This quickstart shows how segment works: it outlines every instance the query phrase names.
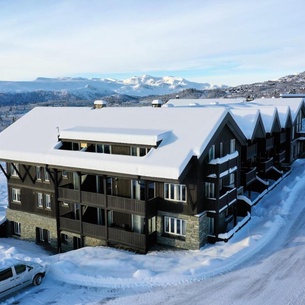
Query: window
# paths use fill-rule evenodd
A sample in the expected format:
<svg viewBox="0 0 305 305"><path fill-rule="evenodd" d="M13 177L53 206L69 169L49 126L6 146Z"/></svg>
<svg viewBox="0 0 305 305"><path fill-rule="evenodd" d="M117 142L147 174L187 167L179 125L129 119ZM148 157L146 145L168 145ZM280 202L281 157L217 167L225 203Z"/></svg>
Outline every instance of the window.
<svg viewBox="0 0 305 305"><path fill-rule="evenodd" d="M13 234L19 236L21 235L21 223L17 222L13 222Z"/></svg>
<svg viewBox="0 0 305 305"><path fill-rule="evenodd" d="M231 139L230 142L230 153L234 153L236 149L235 148L235 139Z"/></svg>
<svg viewBox="0 0 305 305"><path fill-rule="evenodd" d="M63 233L61 233L61 241L64 243L68 243L68 235Z"/></svg>
<svg viewBox="0 0 305 305"><path fill-rule="evenodd" d="M219 145L219 156L220 158L223 157L223 142L220 142Z"/></svg>
<svg viewBox="0 0 305 305"><path fill-rule="evenodd" d="M215 145L212 145L209 150L208 156L208 160L209 162L213 160L214 158L215 160Z"/></svg>
<svg viewBox="0 0 305 305"><path fill-rule="evenodd" d="M132 145L130 154L133 156L145 156L150 150L150 148L140 147L133 147Z"/></svg>
<svg viewBox="0 0 305 305"><path fill-rule="evenodd" d="M69 207L69 203L67 202L62 202L62 206L65 207Z"/></svg>
<svg viewBox="0 0 305 305"><path fill-rule="evenodd" d="M164 198L170 200L184 202L186 202L186 186L181 184L173 184L165 183L164 186Z"/></svg>
<svg viewBox="0 0 305 305"><path fill-rule="evenodd" d="M142 234L144 233L144 217L139 215L132 215L132 228L134 232Z"/></svg>
<svg viewBox="0 0 305 305"><path fill-rule="evenodd" d="M8 279L11 277L13 277L12 268L7 268L7 269L0 271L0 282Z"/></svg>
<svg viewBox="0 0 305 305"><path fill-rule="evenodd" d="M47 182L49 182L49 174L46 168L44 168L44 180Z"/></svg>
<svg viewBox="0 0 305 305"><path fill-rule="evenodd" d="M186 234L186 221L181 219L170 217L165 216L164 219L164 232L167 233L181 236L185 236Z"/></svg>
<svg viewBox="0 0 305 305"><path fill-rule="evenodd" d="M68 178L68 174L66 170L63 170L62 173L62 177L66 179Z"/></svg>
<svg viewBox="0 0 305 305"><path fill-rule="evenodd" d="M16 274L20 274L26 271L26 265L22 264L19 264L14 266L15 268Z"/></svg>
<svg viewBox="0 0 305 305"><path fill-rule="evenodd" d="M10 167L11 169L11 176L16 177L18 177L18 172L16 171L19 171L19 164L17 163L12 163Z"/></svg>
<svg viewBox="0 0 305 305"><path fill-rule="evenodd" d="M21 191L20 189L12 188L12 201L15 202L19 202L20 204L21 200Z"/></svg>
<svg viewBox="0 0 305 305"><path fill-rule="evenodd" d="M39 166L37 166L36 169L36 176L37 180L42 180L42 168Z"/></svg>
<svg viewBox="0 0 305 305"><path fill-rule="evenodd" d="M232 172L229 176L229 183L232 185L234 185L235 181L235 174L233 173Z"/></svg>
<svg viewBox="0 0 305 305"><path fill-rule="evenodd" d="M106 144L97 144L96 147L96 152L100 153L111 154L111 146Z"/></svg>
<svg viewBox="0 0 305 305"><path fill-rule="evenodd" d="M50 242L50 231L42 228L36 227L36 241L39 242L45 243L49 244Z"/></svg>
<svg viewBox="0 0 305 305"><path fill-rule="evenodd" d="M206 198L215 198L215 187L214 183L206 182L205 185L205 194Z"/></svg>
<svg viewBox="0 0 305 305"><path fill-rule="evenodd" d="M49 194L45 194L45 205L46 209L51 209L51 195Z"/></svg>
<svg viewBox="0 0 305 305"><path fill-rule="evenodd" d="M37 193L37 207L42 208L43 208L43 197L42 193Z"/></svg>
<svg viewBox="0 0 305 305"><path fill-rule="evenodd" d="M150 234L156 231L156 218L155 216L153 217L148 219L148 233Z"/></svg>

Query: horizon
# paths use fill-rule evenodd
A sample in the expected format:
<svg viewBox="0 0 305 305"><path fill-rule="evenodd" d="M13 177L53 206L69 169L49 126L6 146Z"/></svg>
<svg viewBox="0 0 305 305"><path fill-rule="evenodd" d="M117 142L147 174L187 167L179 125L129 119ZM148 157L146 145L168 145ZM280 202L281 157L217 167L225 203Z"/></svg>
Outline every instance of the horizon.
<svg viewBox="0 0 305 305"><path fill-rule="evenodd" d="M194 82L233 86L278 79L283 76L298 73L305 70L305 43L301 38L305 27L302 21L305 2L301 0L284 1L268 0L259 0L254 3L249 3L241 0L209 2L196 0L168 2L157 0L153 3L136 0L117 1L95 0L88 3L81 0L55 0L51 2L40 2L30 0L22 4L15 0L2 3L0 14L0 25L2 32L0 39L0 56L1 60L0 81L31 81L39 77L55 78L70 77L127 79L135 75L140 76L146 74L159 77L170 76L181 77Z"/></svg>

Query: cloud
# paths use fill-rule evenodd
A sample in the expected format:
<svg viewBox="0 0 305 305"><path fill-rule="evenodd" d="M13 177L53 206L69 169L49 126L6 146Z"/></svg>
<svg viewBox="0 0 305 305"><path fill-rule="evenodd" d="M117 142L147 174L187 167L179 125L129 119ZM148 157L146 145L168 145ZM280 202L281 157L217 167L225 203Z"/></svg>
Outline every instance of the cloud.
<svg viewBox="0 0 305 305"><path fill-rule="evenodd" d="M303 56L305 47L302 37L304 28L302 15L305 7L305 3L301 0L280 1L268 0L249 1L237 0L228 1L224 0L206 1L195 0L187 1L148 1L132 0L94 1L69 0L46 2L30 0L22 3L13 0L5 2L0 12L0 79L32 79L38 76L61 76L91 74L103 75L125 73L143 73L167 71L171 74L184 71L191 76L190 70L194 70L194 77L198 78L198 71L203 71L203 77L210 77L205 71L210 72L213 77L216 70L229 76L236 76L236 70L254 74L264 69L281 73L281 65L287 70L294 70L298 66L304 66ZM220 83L223 77L219 75Z"/></svg>

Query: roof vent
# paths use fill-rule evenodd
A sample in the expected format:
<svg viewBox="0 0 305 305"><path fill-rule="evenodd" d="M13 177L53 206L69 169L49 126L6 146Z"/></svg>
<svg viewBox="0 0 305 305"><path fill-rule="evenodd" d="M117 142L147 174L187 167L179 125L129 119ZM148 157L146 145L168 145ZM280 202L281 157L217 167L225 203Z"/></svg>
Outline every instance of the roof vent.
<svg viewBox="0 0 305 305"><path fill-rule="evenodd" d="M156 99L157 100L153 100L152 103L152 107L156 107L157 108L161 107L163 103L162 100Z"/></svg>
<svg viewBox="0 0 305 305"><path fill-rule="evenodd" d="M98 109L106 107L107 103L106 101L102 100L95 100L94 103L94 107L92 108L97 109Z"/></svg>

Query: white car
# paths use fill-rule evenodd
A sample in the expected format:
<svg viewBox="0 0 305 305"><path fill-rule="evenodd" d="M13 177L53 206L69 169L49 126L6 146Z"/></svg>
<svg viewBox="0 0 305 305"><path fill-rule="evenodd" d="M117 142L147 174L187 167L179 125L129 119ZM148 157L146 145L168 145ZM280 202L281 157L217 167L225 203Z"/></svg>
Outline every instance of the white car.
<svg viewBox="0 0 305 305"><path fill-rule="evenodd" d="M0 266L0 299L3 297L15 292L27 286L32 284L36 286L41 284L42 280L44 277L46 272L44 267L37 263L31 262L19 261L13 260L15 261L6 262Z"/></svg>

